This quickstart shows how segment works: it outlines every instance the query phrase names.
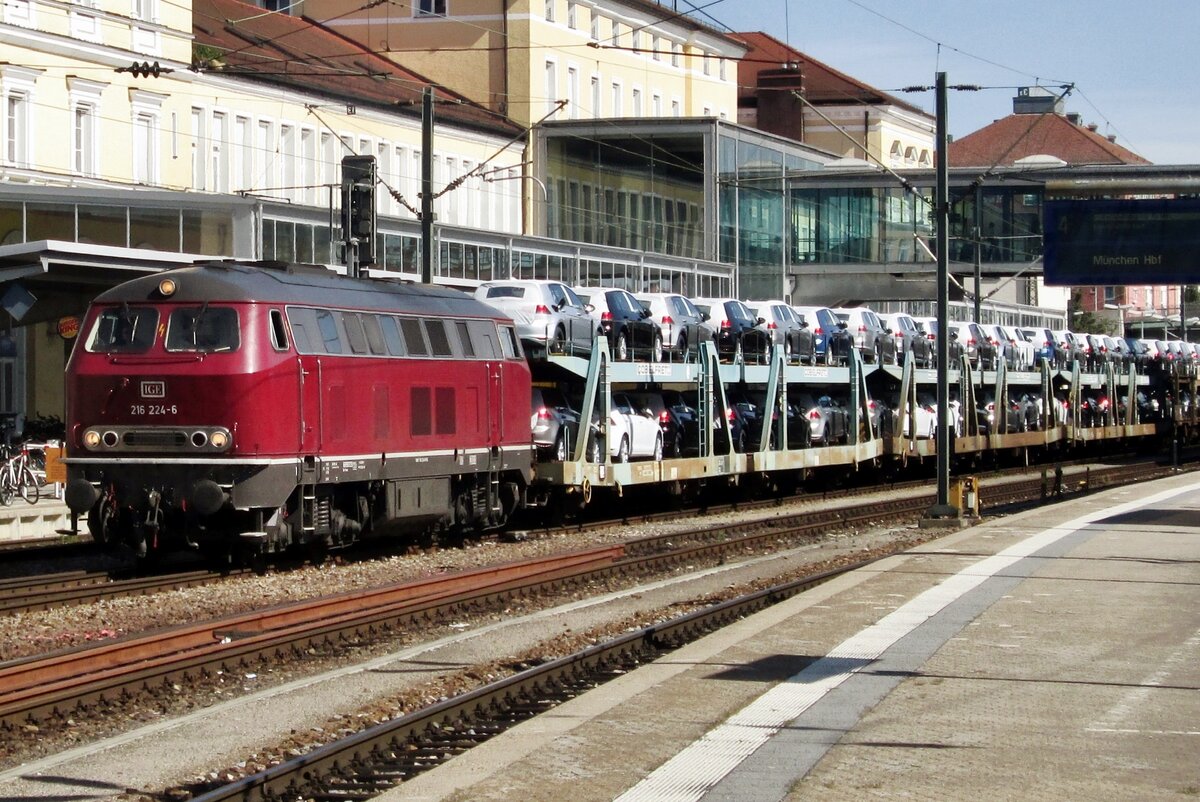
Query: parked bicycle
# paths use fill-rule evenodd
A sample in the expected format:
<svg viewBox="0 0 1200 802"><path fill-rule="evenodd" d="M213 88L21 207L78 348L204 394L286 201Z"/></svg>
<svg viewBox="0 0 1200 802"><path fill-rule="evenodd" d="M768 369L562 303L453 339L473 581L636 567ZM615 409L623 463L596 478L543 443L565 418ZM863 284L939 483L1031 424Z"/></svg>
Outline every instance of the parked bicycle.
<svg viewBox="0 0 1200 802"><path fill-rule="evenodd" d="M35 474L30 453L30 443L19 445L19 449L14 455L8 445L0 445L0 459L4 459L0 466L0 504L7 506L11 504L15 493L29 504L36 503L40 495L40 484Z"/></svg>

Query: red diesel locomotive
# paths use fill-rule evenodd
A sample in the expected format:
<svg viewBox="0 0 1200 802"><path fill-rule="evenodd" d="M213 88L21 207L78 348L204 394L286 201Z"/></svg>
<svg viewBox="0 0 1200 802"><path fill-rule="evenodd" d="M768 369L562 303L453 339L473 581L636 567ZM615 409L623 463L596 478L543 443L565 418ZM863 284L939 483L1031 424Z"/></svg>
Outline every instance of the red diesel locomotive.
<svg viewBox="0 0 1200 802"><path fill-rule="evenodd" d="M99 541L125 542L141 554L185 544L214 554L243 545L253 553L273 552L302 544L333 548L370 535L443 529L479 530L500 526L521 502L531 477L530 374L511 320L467 295L450 289L339 277L322 268L268 263L211 262L140 277L101 294L92 304L67 368L67 503Z"/></svg>

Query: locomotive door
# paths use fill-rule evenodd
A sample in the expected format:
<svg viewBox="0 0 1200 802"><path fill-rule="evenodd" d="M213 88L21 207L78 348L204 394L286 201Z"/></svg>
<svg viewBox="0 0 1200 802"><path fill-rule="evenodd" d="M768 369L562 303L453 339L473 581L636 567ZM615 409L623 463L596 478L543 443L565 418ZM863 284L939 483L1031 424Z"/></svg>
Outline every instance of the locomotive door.
<svg viewBox="0 0 1200 802"><path fill-rule="evenodd" d="M321 402L322 368L321 359L314 355L300 355L297 360L299 385L299 449L302 454L315 454L320 451L322 444L322 406Z"/></svg>
<svg viewBox="0 0 1200 802"><path fill-rule="evenodd" d="M488 420L488 444L493 447L501 445L503 439L503 416L502 412L506 407L503 396L503 380L504 362L487 362L488 376L488 396L487 400Z"/></svg>

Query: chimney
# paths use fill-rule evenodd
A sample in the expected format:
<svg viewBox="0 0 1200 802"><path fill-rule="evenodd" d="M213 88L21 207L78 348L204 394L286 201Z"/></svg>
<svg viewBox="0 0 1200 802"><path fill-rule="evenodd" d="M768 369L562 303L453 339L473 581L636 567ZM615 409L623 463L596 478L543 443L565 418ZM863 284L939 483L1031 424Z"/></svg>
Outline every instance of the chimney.
<svg viewBox="0 0 1200 802"><path fill-rule="evenodd" d="M1098 131L1098 123L1091 123L1086 126L1089 131L1094 133Z"/></svg>
<svg viewBox="0 0 1200 802"><path fill-rule="evenodd" d="M1043 87L1035 86L1033 87L1022 87L1018 89L1018 95L1013 98L1013 114L1026 114L1063 113L1064 100Z"/></svg>
<svg viewBox="0 0 1200 802"><path fill-rule="evenodd" d="M1116 143L1117 137L1115 134L1110 134L1107 138L1110 143Z"/></svg>
<svg viewBox="0 0 1200 802"><path fill-rule="evenodd" d="M1080 125L1082 122L1082 116L1078 113L1069 113L1065 115L1069 122L1075 125Z"/></svg>
<svg viewBox="0 0 1200 802"><path fill-rule="evenodd" d="M804 76L797 63L793 62L780 69L760 71L755 92L757 105L757 127L761 130L787 137L800 142L804 142L803 105L792 93L804 93Z"/></svg>

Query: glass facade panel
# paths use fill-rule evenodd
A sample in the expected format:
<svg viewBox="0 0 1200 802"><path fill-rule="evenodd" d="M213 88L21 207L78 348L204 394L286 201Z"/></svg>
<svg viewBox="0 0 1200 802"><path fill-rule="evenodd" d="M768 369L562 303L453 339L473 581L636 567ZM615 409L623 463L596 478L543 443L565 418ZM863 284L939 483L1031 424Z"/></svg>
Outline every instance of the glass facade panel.
<svg viewBox="0 0 1200 802"><path fill-rule="evenodd" d="M211 210L192 210L184 209L182 213L183 217L183 252L218 256L233 257L233 221L231 212Z"/></svg>
<svg viewBox="0 0 1200 802"><path fill-rule="evenodd" d="M10 245L25 242L24 231L24 204L4 202L0 204L0 245Z"/></svg>
<svg viewBox="0 0 1200 802"><path fill-rule="evenodd" d="M673 213L681 205L702 207L704 190L703 133L665 133L597 140L571 137L547 138L548 172L549 177L547 232L568 240L630 248L692 258L702 257L695 237L686 236L686 222ZM669 218L665 209L669 204L673 210Z"/></svg>
<svg viewBox="0 0 1200 802"><path fill-rule="evenodd" d="M127 246L126 233L127 235L126 207L120 207L80 204L78 208L78 234L80 242L94 244L121 247Z"/></svg>
<svg viewBox="0 0 1200 802"><path fill-rule="evenodd" d="M50 204L28 203L26 207L26 241L54 240L75 241L75 206L68 204Z"/></svg>
<svg viewBox="0 0 1200 802"><path fill-rule="evenodd" d="M129 244L135 248L172 252L180 252L180 210L174 209L130 208L129 213Z"/></svg>

